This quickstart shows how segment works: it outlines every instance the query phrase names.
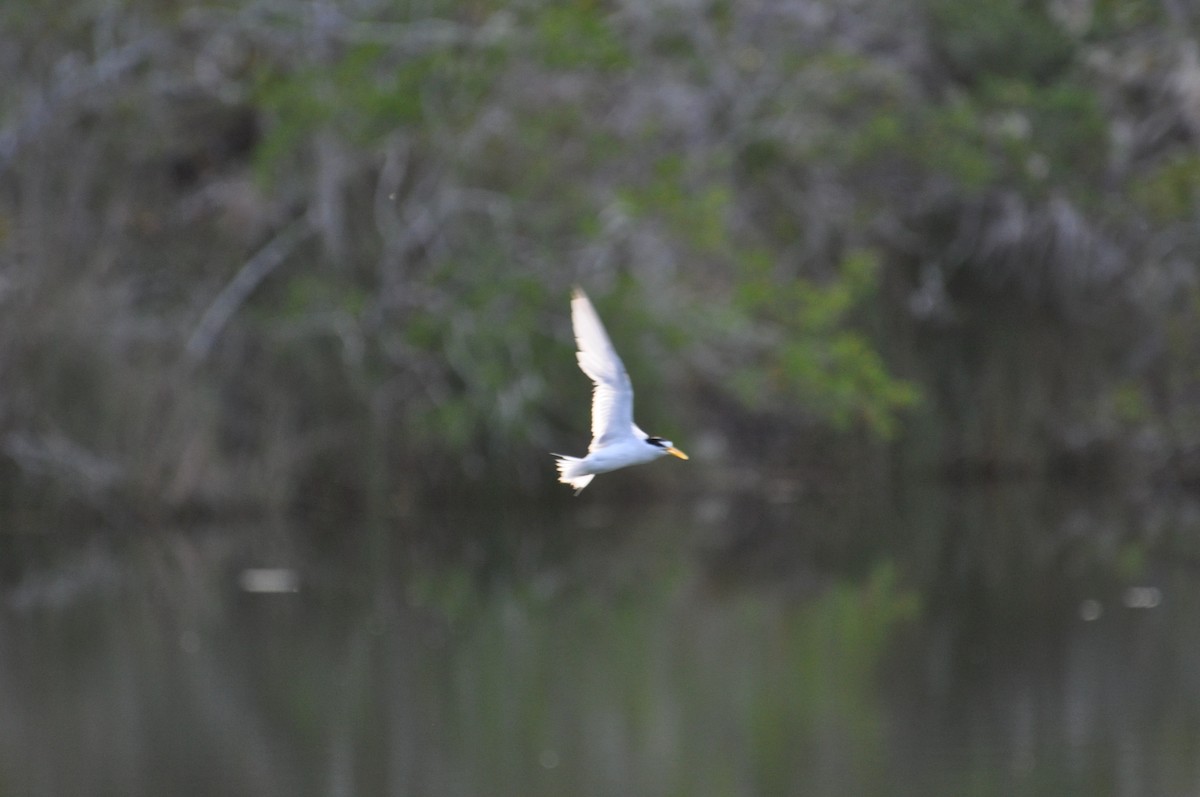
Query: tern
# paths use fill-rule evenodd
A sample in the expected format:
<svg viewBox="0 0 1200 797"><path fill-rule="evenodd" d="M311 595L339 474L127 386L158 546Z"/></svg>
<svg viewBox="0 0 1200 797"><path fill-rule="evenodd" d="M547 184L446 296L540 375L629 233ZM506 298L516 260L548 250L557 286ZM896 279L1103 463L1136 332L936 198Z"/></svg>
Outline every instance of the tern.
<svg viewBox="0 0 1200 797"><path fill-rule="evenodd" d="M669 454L687 461L688 456L664 438L648 435L633 422L633 391L629 376L590 300L580 288L575 287L571 299L572 323L578 350L576 355L580 368L593 382L591 430L593 437L586 456L582 458L556 454L560 482L570 485L577 495L591 482L595 475L634 465L646 463Z"/></svg>

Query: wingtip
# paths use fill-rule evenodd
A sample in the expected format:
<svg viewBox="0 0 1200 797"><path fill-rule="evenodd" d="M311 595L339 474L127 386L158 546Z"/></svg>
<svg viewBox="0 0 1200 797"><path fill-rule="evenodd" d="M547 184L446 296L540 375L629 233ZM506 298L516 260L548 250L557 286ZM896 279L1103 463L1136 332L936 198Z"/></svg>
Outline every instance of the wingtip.
<svg viewBox="0 0 1200 797"><path fill-rule="evenodd" d="M587 299L587 295L580 286L577 284L572 287L572 291L571 296L572 300L579 299Z"/></svg>

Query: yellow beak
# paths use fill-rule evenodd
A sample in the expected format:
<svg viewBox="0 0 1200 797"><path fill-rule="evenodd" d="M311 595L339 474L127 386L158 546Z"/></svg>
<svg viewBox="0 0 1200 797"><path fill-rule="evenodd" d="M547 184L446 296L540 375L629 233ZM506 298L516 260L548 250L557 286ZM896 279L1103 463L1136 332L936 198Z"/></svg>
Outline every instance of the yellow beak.
<svg viewBox="0 0 1200 797"><path fill-rule="evenodd" d="M671 447L666 449L668 453L669 453L683 460L687 460L690 458L685 453L675 447Z"/></svg>

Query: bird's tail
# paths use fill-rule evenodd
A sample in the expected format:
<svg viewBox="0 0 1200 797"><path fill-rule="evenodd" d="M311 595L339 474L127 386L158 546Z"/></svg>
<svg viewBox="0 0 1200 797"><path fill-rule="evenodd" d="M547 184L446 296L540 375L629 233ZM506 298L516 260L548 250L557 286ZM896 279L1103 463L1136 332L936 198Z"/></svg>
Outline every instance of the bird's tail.
<svg viewBox="0 0 1200 797"><path fill-rule="evenodd" d="M573 486L576 496L591 482L595 474L584 472L581 458L558 454L552 454L557 460L557 468L559 472L559 482Z"/></svg>

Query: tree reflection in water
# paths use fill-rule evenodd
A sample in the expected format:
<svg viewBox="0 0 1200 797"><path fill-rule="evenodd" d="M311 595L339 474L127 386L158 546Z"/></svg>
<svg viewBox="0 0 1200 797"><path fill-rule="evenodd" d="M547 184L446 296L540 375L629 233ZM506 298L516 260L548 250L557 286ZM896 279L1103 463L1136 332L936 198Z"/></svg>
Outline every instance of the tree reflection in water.
<svg viewBox="0 0 1200 797"><path fill-rule="evenodd" d="M1013 488L914 492L897 502L709 500L701 510L679 506L570 509L570 514L432 515L346 535L332 547L300 532L270 527L168 532L154 540L63 541L13 533L7 540L30 565L6 578L0 622L0 782L18 794L692 794L1162 794L1196 792L1200 749L1199 590L1187 553L1196 537L1186 511L1148 513L1109 499Z"/></svg>

